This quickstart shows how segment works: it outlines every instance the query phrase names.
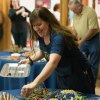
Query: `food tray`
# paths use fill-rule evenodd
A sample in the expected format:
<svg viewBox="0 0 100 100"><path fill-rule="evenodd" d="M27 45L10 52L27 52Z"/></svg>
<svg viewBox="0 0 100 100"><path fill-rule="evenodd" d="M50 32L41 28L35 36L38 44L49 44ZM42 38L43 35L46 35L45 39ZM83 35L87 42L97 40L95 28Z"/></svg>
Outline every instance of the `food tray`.
<svg viewBox="0 0 100 100"><path fill-rule="evenodd" d="M0 73L0 76L5 77L28 77L30 73L30 65L28 64L22 64L18 66L18 63L8 63L4 64L4 65Z"/></svg>
<svg viewBox="0 0 100 100"><path fill-rule="evenodd" d="M0 100L20 100L18 98L9 93L5 92L0 92Z"/></svg>

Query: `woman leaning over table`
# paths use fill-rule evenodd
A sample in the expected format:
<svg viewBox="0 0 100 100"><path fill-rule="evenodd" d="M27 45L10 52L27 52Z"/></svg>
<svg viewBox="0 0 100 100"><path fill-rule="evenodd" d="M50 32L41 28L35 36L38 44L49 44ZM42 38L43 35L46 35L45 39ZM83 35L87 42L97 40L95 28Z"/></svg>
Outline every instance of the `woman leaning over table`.
<svg viewBox="0 0 100 100"><path fill-rule="evenodd" d="M52 73L55 69L57 72L57 81L58 89L71 89L85 93L95 93L94 79L93 76L91 69L91 66L87 60L82 54L79 50L75 43L71 33L68 29L59 24L59 23L52 13L47 9L43 7L41 7L33 10L30 17L31 31L31 36L32 40L38 40L40 49L38 52L36 52L35 56L32 56L28 59L22 60L18 63L20 64L25 63L29 63L34 62L41 59L41 58L45 57L47 61L47 63L44 67L40 74L34 79L34 81L28 84L23 86L21 90L21 95L25 97L29 96L33 89L38 86L41 82L45 81Z"/></svg>

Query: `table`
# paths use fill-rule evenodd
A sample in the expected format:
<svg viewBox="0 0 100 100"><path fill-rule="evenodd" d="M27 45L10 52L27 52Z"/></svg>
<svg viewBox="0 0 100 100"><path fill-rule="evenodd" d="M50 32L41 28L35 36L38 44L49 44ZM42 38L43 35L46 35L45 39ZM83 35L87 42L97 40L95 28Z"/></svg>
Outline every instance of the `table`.
<svg viewBox="0 0 100 100"><path fill-rule="evenodd" d="M20 100L23 100L21 96L20 95L20 89L16 89L12 90L6 90L1 92L6 92L11 94L16 97ZM84 94L84 97L85 95L88 99L86 100L100 100L100 96L99 96L92 94ZM55 91L57 90L53 90L51 91ZM50 90L51 90L51 89L50 88Z"/></svg>
<svg viewBox="0 0 100 100"><path fill-rule="evenodd" d="M30 75L28 77L22 78L14 78L0 77L0 91L4 90L15 89L21 89L21 88L23 85L33 81L38 74L40 73L44 66L47 62L34 62L32 66L31 67ZM53 72L53 73L44 83L47 88L50 88L55 89L57 85L56 84L56 72ZM0 59L0 70L1 70L4 64L7 63L15 63L19 61L16 61L12 60ZM3 51L4 52L0 52L0 56L6 56L4 55L8 56L11 55L11 52L7 52Z"/></svg>

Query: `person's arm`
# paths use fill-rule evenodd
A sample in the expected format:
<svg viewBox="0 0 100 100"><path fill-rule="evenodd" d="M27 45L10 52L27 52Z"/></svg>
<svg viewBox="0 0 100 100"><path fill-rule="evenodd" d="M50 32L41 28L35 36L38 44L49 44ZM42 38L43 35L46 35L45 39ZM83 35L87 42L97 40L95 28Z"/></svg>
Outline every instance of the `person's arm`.
<svg viewBox="0 0 100 100"><path fill-rule="evenodd" d="M78 41L79 47L86 41L92 39L95 35L99 33L98 30L99 32L99 27L96 13L94 10L91 10L90 14L89 12L87 16L88 18L88 26L89 30L85 33L84 34L84 35L81 40Z"/></svg>
<svg viewBox="0 0 100 100"><path fill-rule="evenodd" d="M9 12L9 14L8 15L11 20L13 20L15 17L16 13L14 9L10 9Z"/></svg>
<svg viewBox="0 0 100 100"><path fill-rule="evenodd" d="M29 16L31 12L25 7L22 8L26 9L20 14L24 17L29 17Z"/></svg>
<svg viewBox="0 0 100 100"><path fill-rule="evenodd" d="M46 80L51 74L57 66L61 58L62 57L58 54L50 54L50 57L48 63L47 63L42 71L33 82L33 86L35 86L35 87L41 83L42 82Z"/></svg>
<svg viewBox="0 0 100 100"><path fill-rule="evenodd" d="M9 14L8 15L11 20L14 20L16 16L17 15L22 14L20 13L24 12L24 8L19 9L21 10L15 11L16 10L12 8L9 10Z"/></svg>
<svg viewBox="0 0 100 100"><path fill-rule="evenodd" d="M62 35L58 35L53 38L52 36L52 44L49 57L49 61L47 63L44 67L40 74L36 77L34 81L29 84L28 84L24 86L23 87L21 91L21 95L23 96L27 96L31 94L30 93L34 88L47 79L58 65L60 61L63 54L65 44L64 39ZM39 47L43 48L41 46L43 45L39 44L42 45Z"/></svg>
<svg viewBox="0 0 100 100"><path fill-rule="evenodd" d="M35 54L26 59L22 60L19 62L18 61L18 65L27 63L28 64L32 63L33 62L37 61L43 58L44 57L42 51L38 50Z"/></svg>
<svg viewBox="0 0 100 100"><path fill-rule="evenodd" d="M38 50L35 54L30 57L31 58L33 62L37 61L43 58L44 56L41 50Z"/></svg>
<svg viewBox="0 0 100 100"><path fill-rule="evenodd" d="M79 47L86 41L91 39L92 38L97 34L99 33L98 30L99 29L91 29L85 34L84 34L83 38L78 41Z"/></svg>
<svg viewBox="0 0 100 100"><path fill-rule="evenodd" d="M51 74L57 66L61 58L62 57L58 54L54 53L49 55L51 56L50 57L48 62L43 69L40 74L36 77L34 81L29 84L23 86L21 91L21 95L24 97L26 97L30 95L31 91L41 83L47 79Z"/></svg>
<svg viewBox="0 0 100 100"><path fill-rule="evenodd" d="M77 33L73 28L72 33L73 37L75 41L78 41L78 37Z"/></svg>
<svg viewBox="0 0 100 100"><path fill-rule="evenodd" d="M23 6L20 10L16 11L16 15L18 15L25 11L25 8Z"/></svg>

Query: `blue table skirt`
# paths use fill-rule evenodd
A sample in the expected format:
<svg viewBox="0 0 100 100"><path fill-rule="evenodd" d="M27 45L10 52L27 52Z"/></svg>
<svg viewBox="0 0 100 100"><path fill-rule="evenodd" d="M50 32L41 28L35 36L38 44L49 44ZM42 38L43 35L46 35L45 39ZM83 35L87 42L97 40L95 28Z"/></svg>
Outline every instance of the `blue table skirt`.
<svg viewBox="0 0 100 100"><path fill-rule="evenodd" d="M31 71L29 76L24 78L13 78L1 77L0 75L0 91L4 90L15 89L21 89L23 85L28 83L32 82L41 71L45 65L47 63L45 62L34 62L32 66L31 67ZM56 72L52 72L54 73L44 82L46 87L49 88L55 89L57 87L56 80ZM4 64L7 63L15 63L19 61L16 61L10 60L0 59L0 70L1 70ZM8 56L12 54L9 52L0 52L0 56L4 56L7 55L5 56L9 55Z"/></svg>

